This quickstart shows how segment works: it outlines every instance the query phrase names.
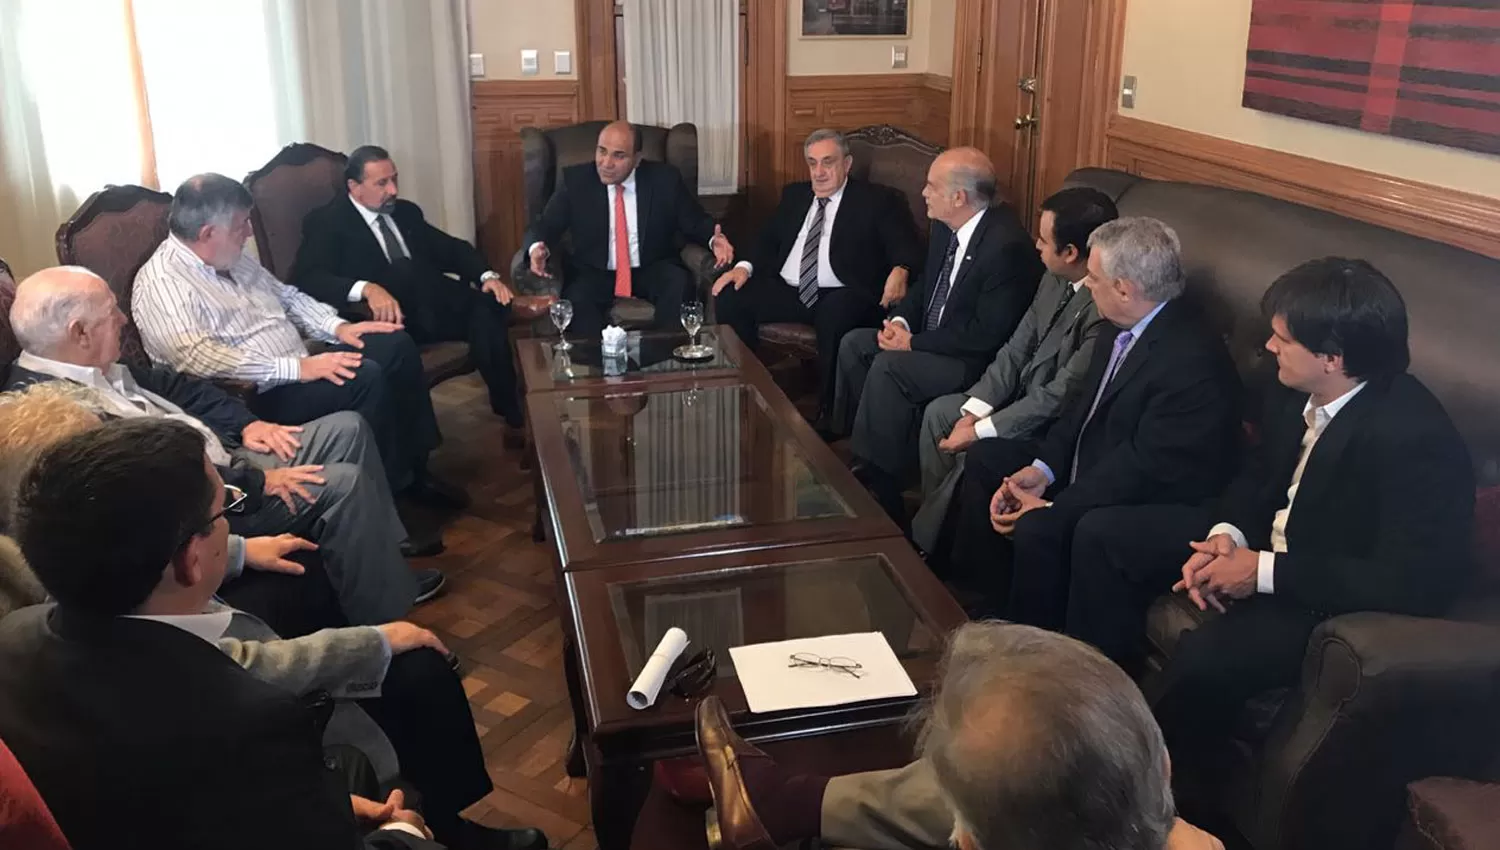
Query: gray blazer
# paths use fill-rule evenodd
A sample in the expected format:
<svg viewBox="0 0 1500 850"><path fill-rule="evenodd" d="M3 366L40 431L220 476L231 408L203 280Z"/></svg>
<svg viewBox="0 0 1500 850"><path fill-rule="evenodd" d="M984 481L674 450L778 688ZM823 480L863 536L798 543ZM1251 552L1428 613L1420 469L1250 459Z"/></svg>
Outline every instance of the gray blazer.
<svg viewBox="0 0 1500 850"><path fill-rule="evenodd" d="M1088 288L1080 286L1075 294L1069 282L1049 272L1042 277L1036 296L1010 339L1000 348L989 368L966 394L995 408L990 417L999 438L1024 439L1038 436L1060 413L1064 397L1077 384L1089 367L1094 340L1106 323L1100 318ZM1066 304L1059 319L1048 327L1066 298Z"/></svg>
<svg viewBox="0 0 1500 850"><path fill-rule="evenodd" d="M260 680L280 686L300 696L323 690L337 702L324 734L324 746L342 744L357 748L369 758L379 779L384 783L397 777L400 768L394 749L378 725L351 700L378 696L390 661L389 649L377 629L365 626L322 630L300 638L281 639L258 617L236 609L225 636L218 641L219 648L240 666ZM222 611L228 607L215 602L211 610Z"/></svg>

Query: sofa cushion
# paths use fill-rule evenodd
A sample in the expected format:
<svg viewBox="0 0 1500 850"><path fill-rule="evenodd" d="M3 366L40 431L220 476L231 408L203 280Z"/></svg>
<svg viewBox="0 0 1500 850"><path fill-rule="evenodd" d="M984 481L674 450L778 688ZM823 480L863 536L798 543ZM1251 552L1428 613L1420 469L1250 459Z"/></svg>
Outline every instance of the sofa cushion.
<svg viewBox="0 0 1500 850"><path fill-rule="evenodd" d="M1175 652L1178 641L1184 632L1195 628L1218 614L1213 611L1200 611L1185 594L1171 593L1159 597L1153 604L1148 612L1146 634L1153 653L1169 659Z"/></svg>
<svg viewBox="0 0 1500 850"><path fill-rule="evenodd" d="M801 359L811 360L817 357L816 330L810 325L795 323L768 323L760 325L758 332L760 342L779 353Z"/></svg>
<svg viewBox="0 0 1500 850"><path fill-rule="evenodd" d="M1500 846L1500 785L1482 783L1449 777L1429 777L1408 785L1409 825L1401 847L1437 850L1489 850Z"/></svg>
<svg viewBox="0 0 1500 850"><path fill-rule="evenodd" d="M469 356L469 346L462 342L441 342L422 346L420 352L424 375L430 387L455 377L466 374L474 369Z"/></svg>
<svg viewBox="0 0 1500 850"><path fill-rule="evenodd" d="M655 307L648 301L635 298L616 299L611 309L610 316L613 323L628 330L639 330L648 328L653 324L655 317Z"/></svg>
<svg viewBox="0 0 1500 850"><path fill-rule="evenodd" d="M1479 488L1476 493L1474 523L1475 541L1474 545L1479 586L1500 592L1500 486Z"/></svg>

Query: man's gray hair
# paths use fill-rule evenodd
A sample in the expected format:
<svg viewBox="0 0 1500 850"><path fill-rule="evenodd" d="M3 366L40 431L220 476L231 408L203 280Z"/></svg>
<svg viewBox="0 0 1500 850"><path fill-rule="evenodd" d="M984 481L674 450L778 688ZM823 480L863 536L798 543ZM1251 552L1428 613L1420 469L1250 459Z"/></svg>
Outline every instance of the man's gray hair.
<svg viewBox="0 0 1500 850"><path fill-rule="evenodd" d="M825 141L834 141L840 149L842 156L849 157L851 153L847 138L839 131L827 128L814 130L807 138L804 144L804 156L814 144Z"/></svg>
<svg viewBox="0 0 1500 850"><path fill-rule="evenodd" d="M220 174L207 173L190 177L180 185L173 199L169 220L169 227L172 234L187 242L197 242L203 227L210 225L227 226L233 214L249 210L254 202L248 190L240 183Z"/></svg>
<svg viewBox="0 0 1500 850"><path fill-rule="evenodd" d="M952 190L965 192L970 204L970 208L976 210L988 209L994 204L998 195L998 184L996 176L989 171L966 165L954 165L949 172Z"/></svg>
<svg viewBox="0 0 1500 850"><path fill-rule="evenodd" d="M1144 217L1123 217L1095 228L1088 241L1089 249L1101 251L1101 269L1110 280L1127 279L1140 287L1145 298L1158 303L1170 301L1182 295L1186 283L1182 268L1180 239L1172 228L1160 220Z"/></svg>
<svg viewBox="0 0 1500 850"><path fill-rule="evenodd" d="M18 285L9 316L12 330L23 350L45 356L65 340L69 326L74 322L99 318L110 302L105 295L80 286L63 284L53 280L63 273L82 275L102 281L93 271L79 266L61 266L31 275Z"/></svg>
<svg viewBox="0 0 1500 850"><path fill-rule="evenodd" d="M930 762L959 827L983 850L1161 850L1176 818L1168 775L1168 757L1162 735L1139 689L1122 670L1092 648L1072 638L1030 627L991 621L964 625L952 636L943 663L943 678L928 708L919 746L921 755Z"/></svg>

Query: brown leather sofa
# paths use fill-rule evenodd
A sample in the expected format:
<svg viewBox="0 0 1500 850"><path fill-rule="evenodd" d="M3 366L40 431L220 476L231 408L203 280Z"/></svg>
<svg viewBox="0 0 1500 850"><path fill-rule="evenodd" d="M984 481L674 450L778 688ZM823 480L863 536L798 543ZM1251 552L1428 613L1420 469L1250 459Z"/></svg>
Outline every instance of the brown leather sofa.
<svg viewBox="0 0 1500 850"><path fill-rule="evenodd" d="M1222 806L1255 850L1386 850L1392 846L1404 815L1407 783L1434 775L1486 780L1500 737L1500 552L1487 548L1475 554L1482 564L1468 592L1444 620L1370 612L1335 617L1322 624L1309 641L1301 683L1287 692L1266 694L1247 709L1238 735L1243 762ZM1412 371L1440 397L1468 443L1482 488L1500 481L1500 262L1461 249L1250 192L1146 179L1113 170L1081 169L1067 183L1098 188L1115 199L1123 215L1155 216L1176 228L1182 239L1189 292L1221 327L1250 386L1271 376L1262 346L1268 331L1258 312L1258 298L1277 276L1305 260L1330 255L1365 257L1390 277L1404 295L1411 318ZM1200 623L1203 615L1177 597L1164 597L1149 614L1148 634L1160 664L1171 656L1180 635ZM1482 489L1476 526L1481 536L1500 524L1500 499ZM1150 673L1142 684L1151 693Z"/></svg>
<svg viewBox="0 0 1500 850"><path fill-rule="evenodd" d="M523 207L527 228L539 219L546 204L553 194L563 169L569 166L593 161L599 134L608 122L593 121L547 130L524 127L521 131L523 158ZM689 190L696 196L699 184L697 128L692 123L682 123L669 128L641 125L643 159L672 164L681 174ZM519 292L530 295L559 295L562 287L562 273L558 252L554 251L549 262L550 281L531 274L525 245L514 256L509 273ZM715 265L712 253L702 246L689 244L682 249L682 260L693 276L701 300L706 300L712 284ZM652 324L655 309L648 301L632 298L617 300L610 315L614 322L627 328L642 328ZM538 332L551 332L548 318L544 317L536 322Z"/></svg>

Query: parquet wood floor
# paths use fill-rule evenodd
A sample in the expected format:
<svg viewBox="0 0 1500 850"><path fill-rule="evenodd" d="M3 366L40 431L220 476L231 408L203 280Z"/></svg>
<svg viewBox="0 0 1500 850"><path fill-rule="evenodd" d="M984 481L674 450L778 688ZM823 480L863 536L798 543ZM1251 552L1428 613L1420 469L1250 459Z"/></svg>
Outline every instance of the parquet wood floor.
<svg viewBox="0 0 1500 850"><path fill-rule="evenodd" d="M483 383L474 375L442 383L432 394L446 443L431 457L434 472L466 488L473 502L468 510L445 521L445 553L416 563L441 568L448 577L448 590L442 597L415 610L411 619L435 631L464 661L464 681L495 790L467 813L472 819L490 826L534 826L546 832L555 848L594 850L597 846L590 822L586 780L567 778L563 765L573 723L562 673L562 644L549 548L530 539L534 503L531 473L520 468L520 453L503 449L500 420L490 412Z"/></svg>

